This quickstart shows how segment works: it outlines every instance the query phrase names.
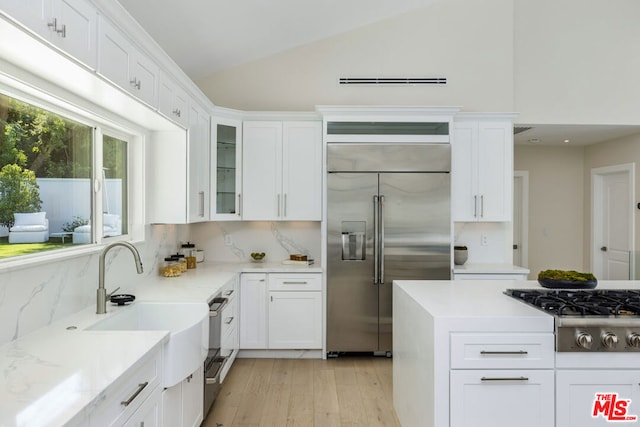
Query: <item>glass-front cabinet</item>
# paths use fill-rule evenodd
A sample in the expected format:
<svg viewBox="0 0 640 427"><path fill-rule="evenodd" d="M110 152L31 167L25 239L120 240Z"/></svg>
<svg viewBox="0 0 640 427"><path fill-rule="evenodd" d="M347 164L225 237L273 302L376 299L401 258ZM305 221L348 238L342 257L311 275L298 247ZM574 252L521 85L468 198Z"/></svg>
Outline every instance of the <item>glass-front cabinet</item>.
<svg viewBox="0 0 640 427"><path fill-rule="evenodd" d="M211 187L215 193L211 198L212 204L211 209L212 219L221 220L240 220L242 207L241 192L241 182L242 124L240 120L213 117L212 126L212 142L213 146L211 152L212 157L211 166L215 165L215 173L211 174L212 183Z"/></svg>

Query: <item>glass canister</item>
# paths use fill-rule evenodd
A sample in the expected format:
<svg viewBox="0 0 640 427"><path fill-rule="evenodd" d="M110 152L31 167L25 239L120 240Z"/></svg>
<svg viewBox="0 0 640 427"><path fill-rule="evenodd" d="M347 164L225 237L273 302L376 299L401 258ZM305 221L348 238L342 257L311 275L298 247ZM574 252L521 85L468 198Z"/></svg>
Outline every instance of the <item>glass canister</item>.
<svg viewBox="0 0 640 427"><path fill-rule="evenodd" d="M195 269L197 265L197 259L196 257L197 251L194 247L186 257L187 267L189 269Z"/></svg>
<svg viewBox="0 0 640 427"><path fill-rule="evenodd" d="M164 277L177 277L181 275L181 269L179 261L174 257L168 257L163 259L164 261L160 269L161 275Z"/></svg>
<svg viewBox="0 0 640 427"><path fill-rule="evenodd" d="M178 262L180 266L181 273L183 273L187 271L187 263L188 265L185 255L180 254L176 254L171 256L173 257L171 258L175 258Z"/></svg>
<svg viewBox="0 0 640 427"><path fill-rule="evenodd" d="M193 244L189 242L181 244L178 253L185 256L186 257L191 255L192 250L195 250L195 244Z"/></svg>

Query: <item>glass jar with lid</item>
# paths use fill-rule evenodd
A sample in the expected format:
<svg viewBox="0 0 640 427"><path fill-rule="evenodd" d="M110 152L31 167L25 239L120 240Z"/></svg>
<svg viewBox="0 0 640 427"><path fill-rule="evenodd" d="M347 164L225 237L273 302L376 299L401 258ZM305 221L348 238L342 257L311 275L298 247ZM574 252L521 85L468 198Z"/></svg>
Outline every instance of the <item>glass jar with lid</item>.
<svg viewBox="0 0 640 427"><path fill-rule="evenodd" d="M165 258L161 266L160 270L162 277L177 277L181 275L181 268L180 263L177 258L171 256Z"/></svg>

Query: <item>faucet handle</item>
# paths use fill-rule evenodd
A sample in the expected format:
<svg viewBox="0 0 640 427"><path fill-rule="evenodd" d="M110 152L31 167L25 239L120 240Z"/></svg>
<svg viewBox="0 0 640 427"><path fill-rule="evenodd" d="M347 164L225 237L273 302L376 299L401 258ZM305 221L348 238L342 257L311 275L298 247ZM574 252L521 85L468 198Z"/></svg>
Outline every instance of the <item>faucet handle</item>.
<svg viewBox="0 0 640 427"><path fill-rule="evenodd" d="M118 287L112 291L113 292L107 294L106 297L106 299L110 299L113 294L121 288L119 287Z"/></svg>

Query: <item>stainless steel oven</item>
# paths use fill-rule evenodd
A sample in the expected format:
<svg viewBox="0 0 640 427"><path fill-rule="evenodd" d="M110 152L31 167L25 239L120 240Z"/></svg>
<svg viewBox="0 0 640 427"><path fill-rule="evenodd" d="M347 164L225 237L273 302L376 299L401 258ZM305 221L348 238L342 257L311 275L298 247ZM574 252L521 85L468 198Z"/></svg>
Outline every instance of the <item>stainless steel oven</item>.
<svg viewBox="0 0 640 427"><path fill-rule="evenodd" d="M204 364L204 416L206 416L220 391L220 374L224 365L226 358L220 354L221 344L222 312L228 303L228 299L217 295L209 304L209 345L208 354Z"/></svg>

